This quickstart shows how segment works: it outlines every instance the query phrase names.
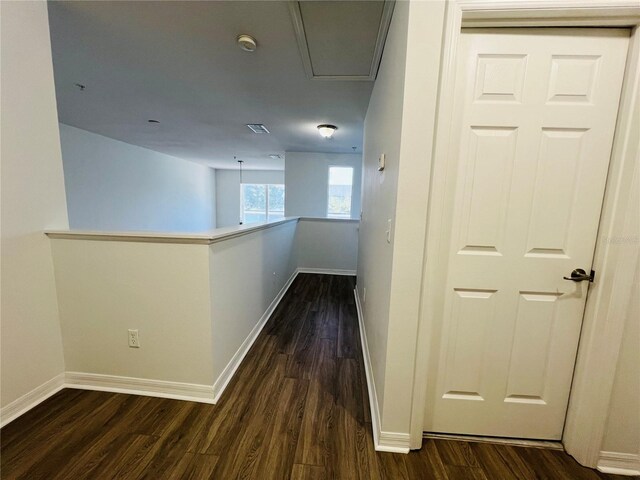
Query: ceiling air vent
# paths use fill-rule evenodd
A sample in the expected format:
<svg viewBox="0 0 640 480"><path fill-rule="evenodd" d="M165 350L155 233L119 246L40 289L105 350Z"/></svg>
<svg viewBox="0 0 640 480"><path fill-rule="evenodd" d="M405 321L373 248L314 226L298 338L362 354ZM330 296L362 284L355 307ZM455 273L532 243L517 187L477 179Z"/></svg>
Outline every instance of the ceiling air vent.
<svg viewBox="0 0 640 480"><path fill-rule="evenodd" d="M270 133L268 129L262 124L247 124L247 127L257 134L266 134Z"/></svg>

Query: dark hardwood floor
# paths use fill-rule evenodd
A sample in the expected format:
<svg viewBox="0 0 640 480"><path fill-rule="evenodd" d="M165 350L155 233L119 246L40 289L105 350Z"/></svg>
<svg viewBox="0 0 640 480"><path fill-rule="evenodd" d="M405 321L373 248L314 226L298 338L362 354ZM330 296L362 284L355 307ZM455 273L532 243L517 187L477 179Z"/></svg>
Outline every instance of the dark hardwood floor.
<svg viewBox="0 0 640 480"><path fill-rule="evenodd" d="M486 479L590 479L615 478L579 466L571 457L560 451L441 440L425 440L422 450L406 455L374 452L368 399L353 294L352 277L308 275L300 275L266 326L217 405L90 391L65 389L1 430L0 466L2 479L223 479L245 478L286 480L337 479Z"/></svg>

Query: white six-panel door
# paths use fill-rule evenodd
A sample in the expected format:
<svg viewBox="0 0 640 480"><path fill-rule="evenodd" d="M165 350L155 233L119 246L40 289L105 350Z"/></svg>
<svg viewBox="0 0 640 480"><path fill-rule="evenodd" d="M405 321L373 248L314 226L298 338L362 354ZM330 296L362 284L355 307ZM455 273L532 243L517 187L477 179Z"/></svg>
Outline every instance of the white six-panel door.
<svg viewBox="0 0 640 480"><path fill-rule="evenodd" d="M576 267L590 273L608 167L628 44L628 31L619 29L483 29L462 32L456 76L456 136L452 142L457 171L452 181L453 205L445 303L436 386L429 399L425 431L545 439L561 439L589 282L564 281Z"/></svg>

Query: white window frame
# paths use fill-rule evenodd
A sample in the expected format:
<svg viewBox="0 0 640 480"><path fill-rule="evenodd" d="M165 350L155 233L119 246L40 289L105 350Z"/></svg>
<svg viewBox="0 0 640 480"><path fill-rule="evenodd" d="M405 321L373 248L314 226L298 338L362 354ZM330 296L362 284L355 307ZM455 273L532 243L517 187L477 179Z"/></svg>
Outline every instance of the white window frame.
<svg viewBox="0 0 640 480"><path fill-rule="evenodd" d="M353 193L355 170L353 166L347 165L329 165L327 171L327 186L326 209L326 218L345 219L352 219L353 201ZM331 182L330 184L331 170L333 168L347 168L351 169L351 191L349 209L349 214L345 216L337 214L331 214L329 211L329 205Z"/></svg>
<svg viewBox="0 0 640 480"><path fill-rule="evenodd" d="M240 183L240 219L241 223L245 223L244 193L244 185L250 185L265 186L265 217L267 222L270 221L269 202L269 186L275 186L282 187L286 196L285 184L281 183L276 183L272 184L268 183L250 183ZM282 211L284 217L284 207Z"/></svg>

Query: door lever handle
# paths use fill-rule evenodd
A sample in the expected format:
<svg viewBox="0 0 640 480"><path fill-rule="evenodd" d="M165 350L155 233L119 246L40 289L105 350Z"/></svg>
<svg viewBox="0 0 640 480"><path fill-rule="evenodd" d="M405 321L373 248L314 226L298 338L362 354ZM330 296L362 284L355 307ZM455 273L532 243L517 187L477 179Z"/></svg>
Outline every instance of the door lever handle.
<svg viewBox="0 0 640 480"><path fill-rule="evenodd" d="M595 277L595 271L591 270L591 274L587 274L582 268L577 268L572 271L569 277L563 277L563 279L572 281L577 282L586 281L593 282Z"/></svg>

